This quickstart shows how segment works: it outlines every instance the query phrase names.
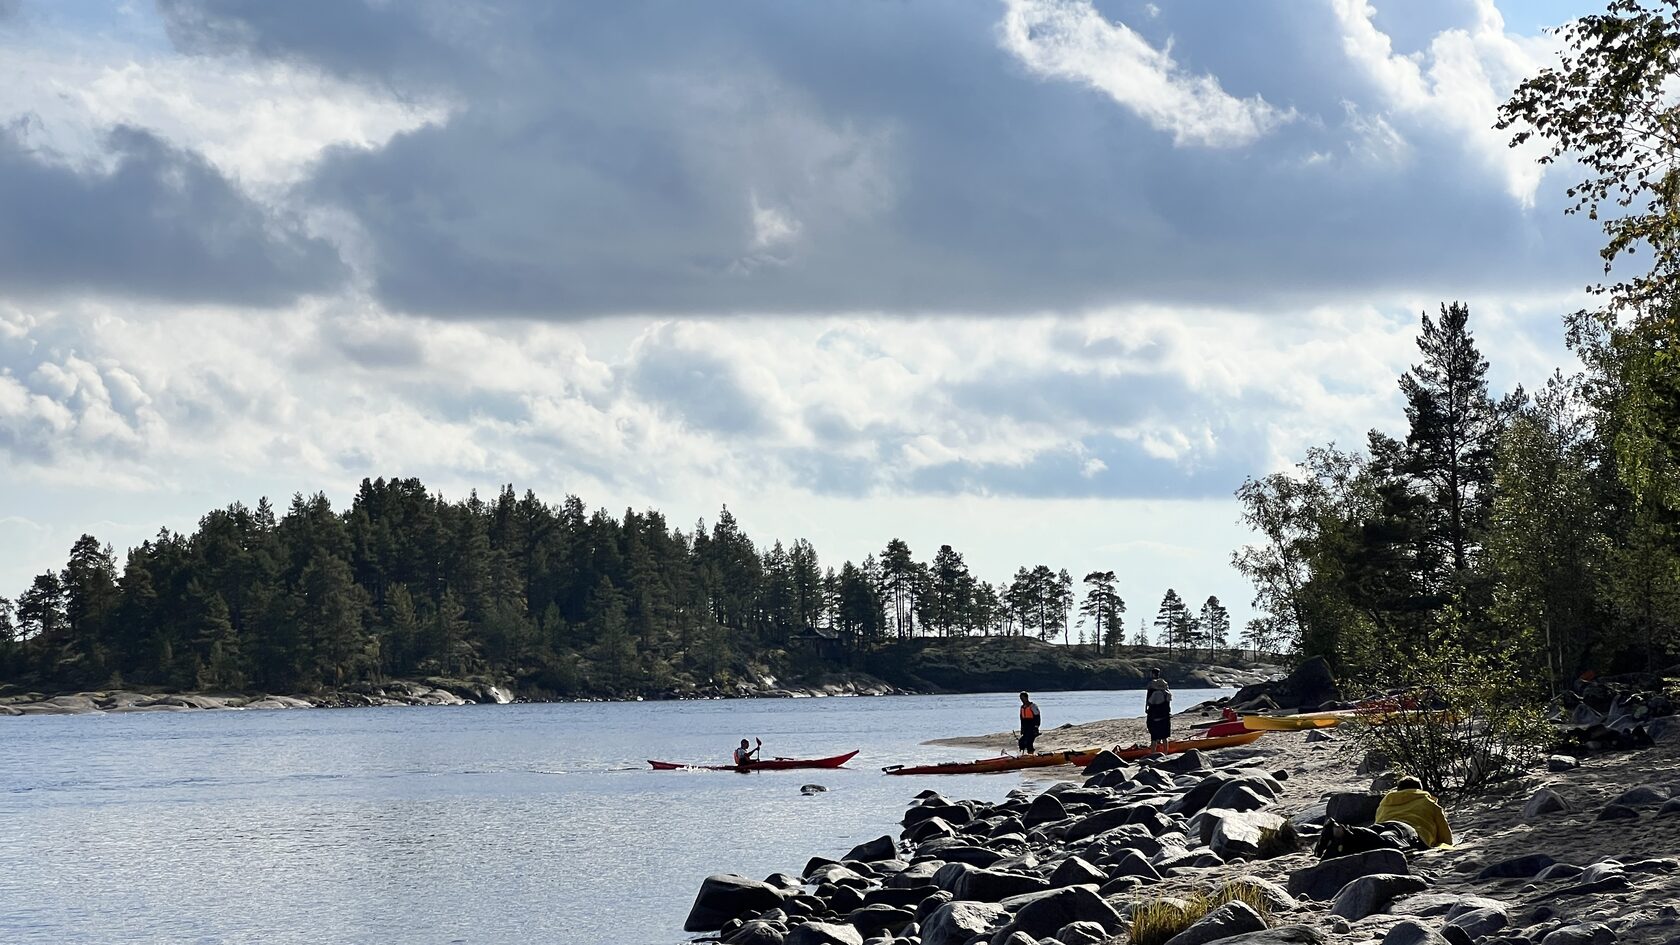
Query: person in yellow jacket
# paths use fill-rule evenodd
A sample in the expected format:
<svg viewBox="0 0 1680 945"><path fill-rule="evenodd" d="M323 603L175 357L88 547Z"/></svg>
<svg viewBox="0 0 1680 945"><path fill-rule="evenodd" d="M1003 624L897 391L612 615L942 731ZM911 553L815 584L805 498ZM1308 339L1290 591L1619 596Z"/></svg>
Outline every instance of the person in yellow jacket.
<svg viewBox="0 0 1680 945"><path fill-rule="evenodd" d="M1443 810L1436 798L1423 789L1420 781L1414 777L1407 776L1400 779L1392 790L1385 794L1379 804L1374 819L1379 825L1385 822L1401 822L1413 828L1422 842L1430 848L1452 843L1453 838Z"/></svg>

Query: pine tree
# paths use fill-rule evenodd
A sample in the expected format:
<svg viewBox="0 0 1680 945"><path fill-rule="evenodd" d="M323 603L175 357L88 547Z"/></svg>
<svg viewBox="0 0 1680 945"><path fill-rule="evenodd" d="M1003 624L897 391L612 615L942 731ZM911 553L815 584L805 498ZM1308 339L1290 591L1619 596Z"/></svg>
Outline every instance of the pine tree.
<svg viewBox="0 0 1680 945"><path fill-rule="evenodd" d="M1116 591L1116 574L1112 571L1093 571L1084 576L1083 581L1087 587L1086 597L1080 607L1081 622L1090 621L1092 625L1092 640L1112 652L1123 637L1123 630L1119 628L1125 604Z"/></svg>
<svg viewBox="0 0 1680 945"><path fill-rule="evenodd" d="M1213 659L1216 651L1225 649L1229 647L1230 620L1228 612L1216 596L1209 596L1201 608L1200 625L1203 636L1203 642L1207 650L1209 660Z"/></svg>
<svg viewBox="0 0 1680 945"><path fill-rule="evenodd" d="M1161 601L1154 624L1157 630L1158 639L1172 654L1187 644L1186 638L1189 627L1189 616L1188 609L1174 589L1169 588Z"/></svg>

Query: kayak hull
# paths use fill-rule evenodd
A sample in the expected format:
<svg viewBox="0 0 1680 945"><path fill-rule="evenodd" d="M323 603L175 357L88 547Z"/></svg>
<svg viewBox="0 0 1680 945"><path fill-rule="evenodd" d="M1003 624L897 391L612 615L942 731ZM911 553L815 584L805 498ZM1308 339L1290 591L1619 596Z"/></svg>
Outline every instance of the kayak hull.
<svg viewBox="0 0 1680 945"><path fill-rule="evenodd" d="M971 761L914 766L892 766L883 769L884 773L894 775L922 775L992 773L1061 765L1088 766L1104 749L1083 750L1039 753L1030 755L1002 756ZM1191 750L1211 750L1248 744L1261 737L1262 732L1244 732L1238 734L1216 737L1202 737L1169 742L1166 754L1173 754ZM1156 754L1148 746L1110 750L1122 759L1134 760Z"/></svg>
<svg viewBox="0 0 1680 945"><path fill-rule="evenodd" d="M696 770L748 772L753 771L806 769L831 769L840 768L860 752L855 750L844 754L820 759L792 759L780 758L751 762L744 765L696 765L652 760L648 761L653 770Z"/></svg>

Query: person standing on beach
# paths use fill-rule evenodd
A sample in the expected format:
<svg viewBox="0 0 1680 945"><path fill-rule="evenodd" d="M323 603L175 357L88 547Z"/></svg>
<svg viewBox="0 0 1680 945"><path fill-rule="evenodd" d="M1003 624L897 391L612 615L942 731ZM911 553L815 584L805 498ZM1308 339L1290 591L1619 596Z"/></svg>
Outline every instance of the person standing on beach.
<svg viewBox="0 0 1680 945"><path fill-rule="evenodd" d="M1034 752L1034 743L1039 732L1041 719L1040 710L1031 700L1028 692L1023 691L1019 694L1021 702L1019 715L1020 721L1020 736L1018 740L1018 746L1021 751L1029 753Z"/></svg>
<svg viewBox="0 0 1680 945"><path fill-rule="evenodd" d="M1146 722L1151 740L1151 749L1156 752L1166 752L1170 736L1171 694L1167 681L1162 677L1158 668L1152 668L1150 681L1146 691Z"/></svg>

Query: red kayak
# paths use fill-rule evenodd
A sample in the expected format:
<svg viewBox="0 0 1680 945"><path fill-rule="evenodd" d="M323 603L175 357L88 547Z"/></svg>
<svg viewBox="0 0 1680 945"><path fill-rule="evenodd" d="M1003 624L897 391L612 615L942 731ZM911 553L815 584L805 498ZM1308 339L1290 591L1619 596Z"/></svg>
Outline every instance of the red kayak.
<svg viewBox="0 0 1680 945"><path fill-rule="evenodd" d="M806 769L833 769L841 767L859 752L855 750L844 754L825 758L811 759L776 758L750 762L743 765L697 765L651 760L647 761L654 770L689 770L744 771Z"/></svg>

